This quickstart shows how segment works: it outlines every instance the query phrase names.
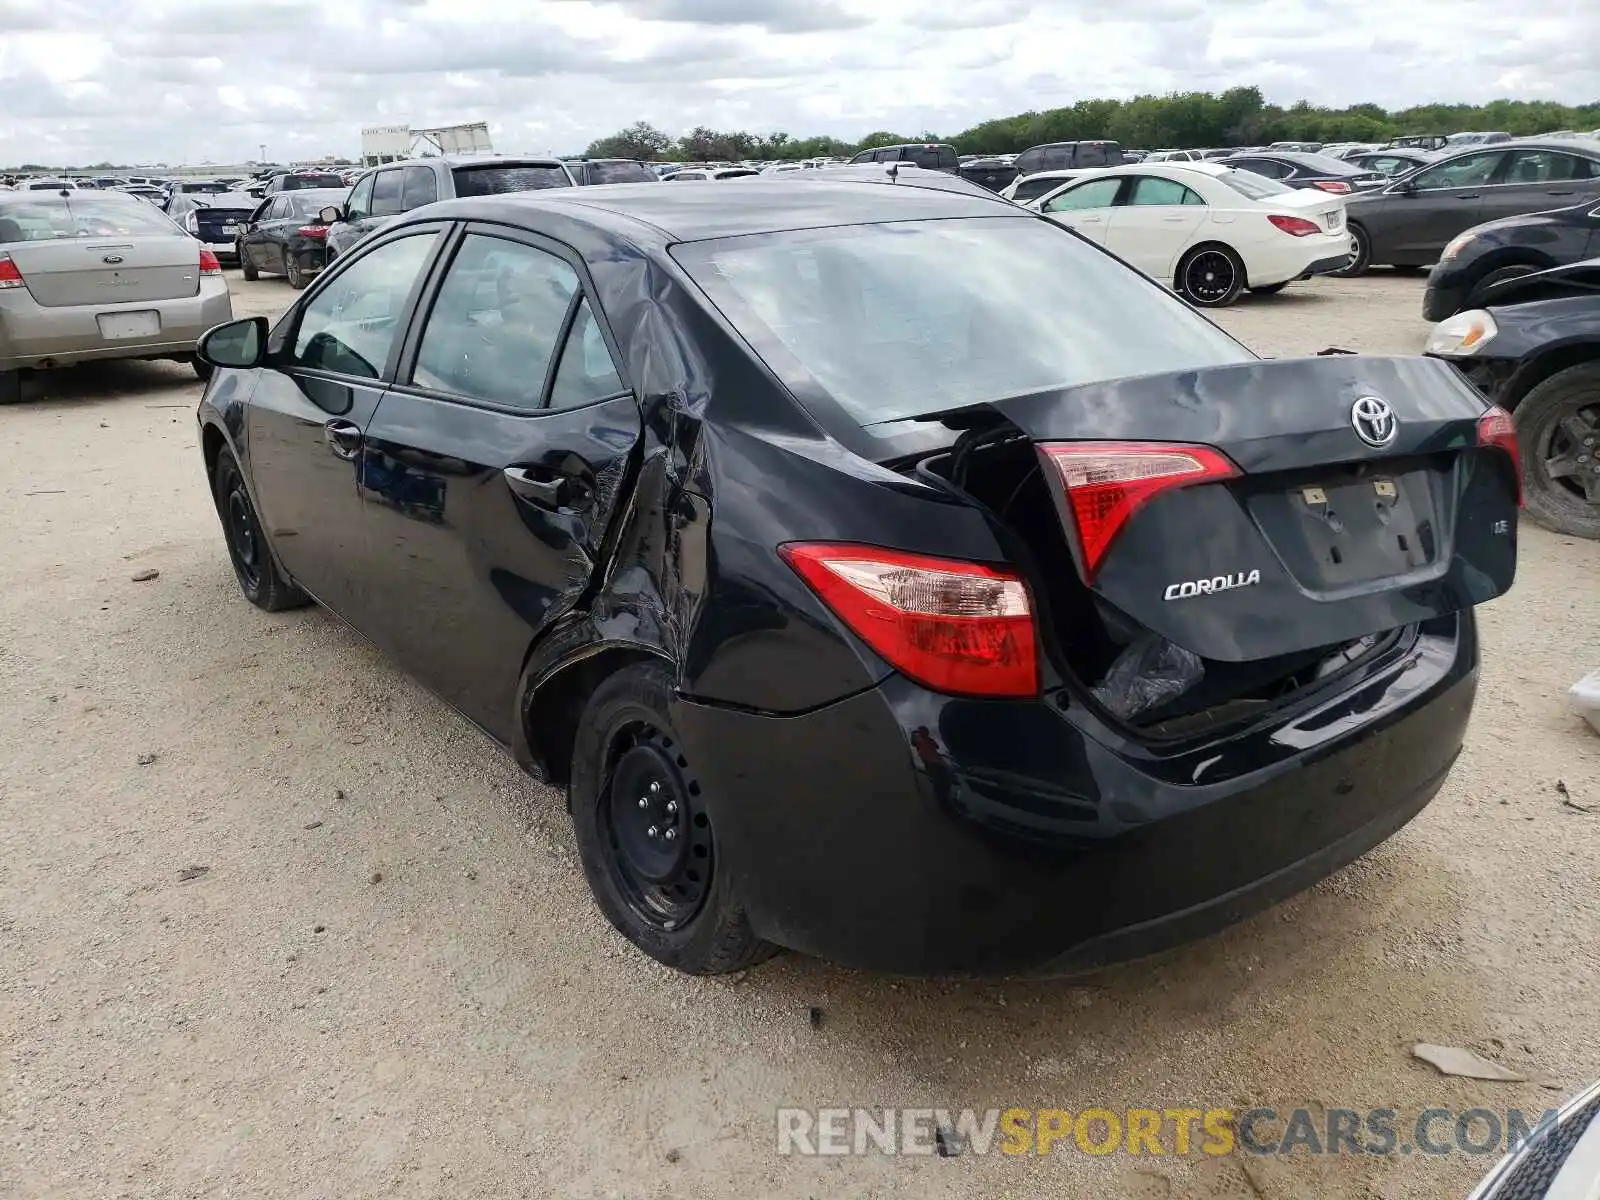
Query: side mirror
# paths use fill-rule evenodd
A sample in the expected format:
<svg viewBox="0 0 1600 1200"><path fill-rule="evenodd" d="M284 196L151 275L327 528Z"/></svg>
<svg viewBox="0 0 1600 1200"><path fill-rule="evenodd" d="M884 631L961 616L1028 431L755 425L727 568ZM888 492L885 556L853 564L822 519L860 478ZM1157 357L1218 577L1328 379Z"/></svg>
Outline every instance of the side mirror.
<svg viewBox="0 0 1600 1200"><path fill-rule="evenodd" d="M255 316L219 325L206 332L197 343L196 354L200 359L214 367L245 369L257 367L263 361L269 324L264 316Z"/></svg>
<svg viewBox="0 0 1600 1200"><path fill-rule="evenodd" d="M322 207L318 214L319 221L325 225L334 224L343 218L343 213L339 206L329 206Z"/></svg>
<svg viewBox="0 0 1600 1200"><path fill-rule="evenodd" d="M1402 178L1391 185L1388 190L1396 194L1408 196L1413 196L1417 190L1413 178Z"/></svg>

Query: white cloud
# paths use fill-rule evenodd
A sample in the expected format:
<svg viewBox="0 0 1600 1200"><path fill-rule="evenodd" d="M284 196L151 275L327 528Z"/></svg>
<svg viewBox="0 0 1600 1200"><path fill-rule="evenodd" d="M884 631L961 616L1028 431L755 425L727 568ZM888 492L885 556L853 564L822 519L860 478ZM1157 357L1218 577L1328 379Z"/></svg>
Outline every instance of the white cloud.
<svg viewBox="0 0 1600 1200"><path fill-rule="evenodd" d="M487 120L504 151L570 151L642 117L675 134L698 124L852 138L874 129L953 132L987 118L1093 98L1259 84L1273 102L1402 106L1436 100L1478 102L1502 96L1584 102L1600 94L1600 5L1591 0L1396 0L1380 8L1311 0L974 0L958 6L943 0L533 0L513 7L492 0L0 0L0 161L241 162L265 144L274 159L357 153L362 125Z"/></svg>

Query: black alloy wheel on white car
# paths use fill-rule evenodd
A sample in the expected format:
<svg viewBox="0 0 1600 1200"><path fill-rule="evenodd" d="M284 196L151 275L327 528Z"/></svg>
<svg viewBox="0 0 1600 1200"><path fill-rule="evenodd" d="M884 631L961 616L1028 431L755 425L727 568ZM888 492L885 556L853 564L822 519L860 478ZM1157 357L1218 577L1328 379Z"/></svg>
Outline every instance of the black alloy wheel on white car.
<svg viewBox="0 0 1600 1200"><path fill-rule="evenodd" d="M1196 307L1224 307L1235 302L1246 286L1245 266L1233 250L1219 244L1199 246L1185 258L1178 271L1178 292Z"/></svg>

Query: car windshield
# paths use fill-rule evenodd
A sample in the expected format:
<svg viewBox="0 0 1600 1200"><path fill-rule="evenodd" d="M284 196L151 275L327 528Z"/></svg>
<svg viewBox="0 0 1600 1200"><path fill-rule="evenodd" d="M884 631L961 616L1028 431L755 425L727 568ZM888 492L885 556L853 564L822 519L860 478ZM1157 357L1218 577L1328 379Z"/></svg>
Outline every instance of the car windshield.
<svg viewBox="0 0 1600 1200"><path fill-rule="evenodd" d="M631 161L591 162L588 167L593 183L598 184L656 181L658 177L652 169L642 163Z"/></svg>
<svg viewBox="0 0 1600 1200"><path fill-rule="evenodd" d="M570 180L564 168L556 165L519 166L488 165L456 168L452 171L457 197L481 196L570 186Z"/></svg>
<svg viewBox="0 0 1600 1200"><path fill-rule="evenodd" d="M1239 169L1230 169L1223 174L1216 176L1219 180L1234 190L1251 199L1264 199L1272 196L1290 193L1293 189L1280 182L1247 170Z"/></svg>
<svg viewBox="0 0 1600 1200"><path fill-rule="evenodd" d="M1050 222L1021 217L952 219L866 225L731 238L677 246L674 255L740 332L781 376L802 383L807 374L865 427L1026 393L1105 379L1250 361L1245 349L1145 277Z"/></svg>
<svg viewBox="0 0 1600 1200"><path fill-rule="evenodd" d="M115 194L86 191L73 193L70 197L33 197L15 202L0 199L0 242L37 241L84 237L174 235L179 232L170 220L158 210L134 198Z"/></svg>

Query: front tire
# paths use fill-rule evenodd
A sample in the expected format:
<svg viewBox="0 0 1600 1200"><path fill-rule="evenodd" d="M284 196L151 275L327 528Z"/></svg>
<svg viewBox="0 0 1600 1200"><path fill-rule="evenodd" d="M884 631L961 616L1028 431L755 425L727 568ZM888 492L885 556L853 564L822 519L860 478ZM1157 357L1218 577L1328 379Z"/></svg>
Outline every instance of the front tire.
<svg viewBox="0 0 1600 1200"><path fill-rule="evenodd" d="M1538 266L1523 263L1506 265L1488 272L1475 282L1470 289L1462 308L1470 309L1485 307L1488 301L1487 294L1491 288L1504 281L1522 277L1542 269Z"/></svg>
<svg viewBox="0 0 1600 1200"><path fill-rule="evenodd" d="M213 494L235 573L245 598L264 611L274 612L307 605L310 598L280 573L269 548L238 465L230 450L224 448L219 452L213 475Z"/></svg>
<svg viewBox="0 0 1600 1200"><path fill-rule="evenodd" d="M242 243L239 248L239 256L242 278L246 281L254 282L259 280L259 273L255 265L245 252Z"/></svg>
<svg viewBox="0 0 1600 1200"><path fill-rule="evenodd" d="M0 405L15 404L20 403L22 399L22 390L21 386L22 372L18 370L0 371Z"/></svg>
<svg viewBox="0 0 1600 1200"><path fill-rule="evenodd" d="M755 935L730 884L731 874L717 847L703 788L671 722L672 679L661 663L628 665L602 681L587 703L574 747L568 799L584 873L599 907L614 927L649 956L669 967L695 976L737 971L771 956L777 949Z"/></svg>
<svg viewBox="0 0 1600 1200"><path fill-rule="evenodd" d="M1199 246L1188 254L1178 269L1178 293L1197 307L1218 308L1230 305L1236 301L1244 289L1246 281L1244 265L1232 248L1217 244Z"/></svg>
<svg viewBox="0 0 1600 1200"><path fill-rule="evenodd" d="M1600 435L1600 361L1590 361L1558 371L1532 389L1516 408L1515 417L1522 466L1525 507L1536 522L1558 533L1600 540Z"/></svg>
<svg viewBox="0 0 1600 1200"><path fill-rule="evenodd" d="M1328 273L1337 278L1354 278L1365 274L1370 267L1371 249L1370 238L1364 228L1357 223L1351 222L1348 226L1351 256L1349 262L1343 267Z"/></svg>

